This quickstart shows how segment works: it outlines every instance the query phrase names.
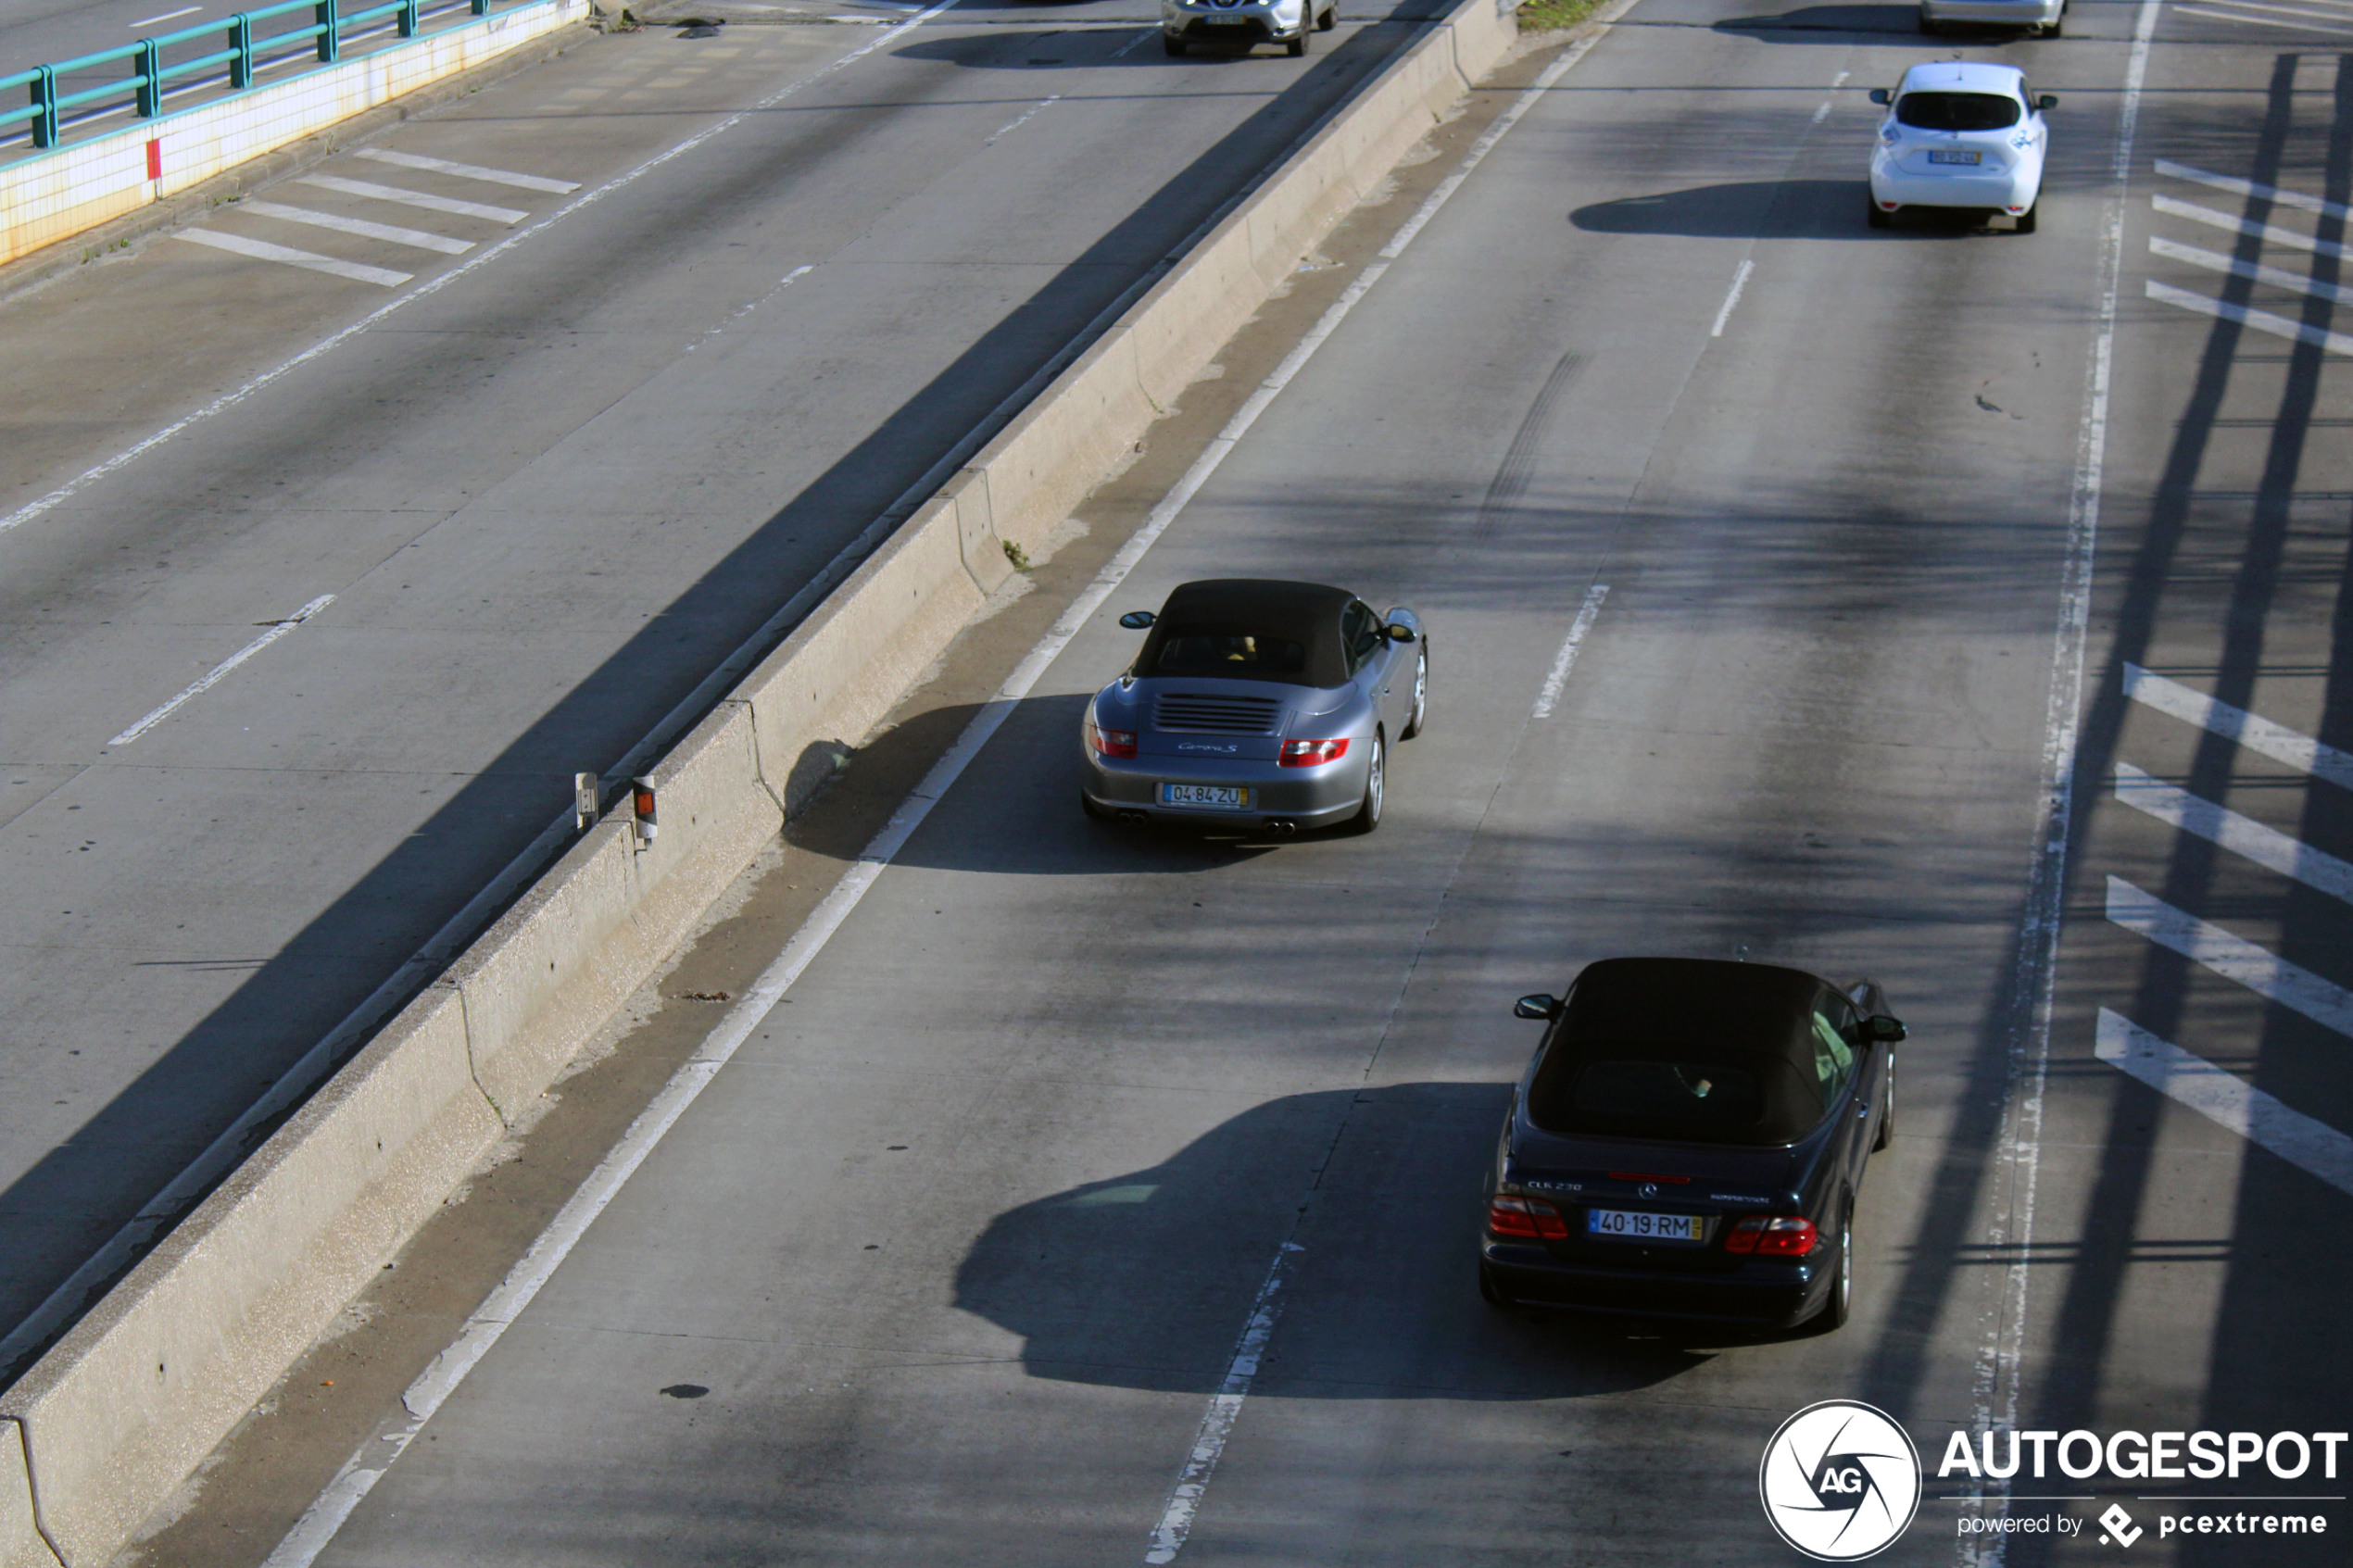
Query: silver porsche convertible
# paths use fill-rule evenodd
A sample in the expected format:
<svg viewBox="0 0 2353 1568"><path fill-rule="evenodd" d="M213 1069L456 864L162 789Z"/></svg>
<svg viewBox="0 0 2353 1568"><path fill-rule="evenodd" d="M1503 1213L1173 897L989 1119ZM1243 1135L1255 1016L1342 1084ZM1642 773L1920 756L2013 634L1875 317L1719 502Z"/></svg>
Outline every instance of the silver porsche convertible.
<svg viewBox="0 0 2353 1568"><path fill-rule="evenodd" d="M1133 664L1089 702L1083 725L1082 807L1097 819L1176 822L1287 834L1343 824L1371 833L1382 818L1388 746L1416 734L1424 725L1429 671L1428 640L1419 617L1403 606L1381 614L1346 590L1304 583L1217 579L1179 585L1158 612L1130 611L1118 623L1148 633Z"/></svg>

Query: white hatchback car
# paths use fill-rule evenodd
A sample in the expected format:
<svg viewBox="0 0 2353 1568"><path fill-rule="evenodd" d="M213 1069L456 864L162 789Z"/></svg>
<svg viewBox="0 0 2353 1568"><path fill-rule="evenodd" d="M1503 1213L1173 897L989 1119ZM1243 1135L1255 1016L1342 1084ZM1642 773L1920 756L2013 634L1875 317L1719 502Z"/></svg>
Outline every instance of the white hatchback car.
<svg viewBox="0 0 2353 1568"><path fill-rule="evenodd" d="M1888 107L1870 161L1869 217L1871 227L1885 228L1903 207L1996 210L2011 215L2020 232L2035 232L2048 133L2042 111L2056 107L2055 96L2031 94L2022 71L2012 66L1941 60L1912 67L1894 90L1873 89L1869 100Z"/></svg>
<svg viewBox="0 0 2353 1568"><path fill-rule="evenodd" d="M2005 28L2021 28L2046 37L2062 36L2068 0L1920 0L1918 17L1919 31L1930 34L1942 33L1950 22Z"/></svg>

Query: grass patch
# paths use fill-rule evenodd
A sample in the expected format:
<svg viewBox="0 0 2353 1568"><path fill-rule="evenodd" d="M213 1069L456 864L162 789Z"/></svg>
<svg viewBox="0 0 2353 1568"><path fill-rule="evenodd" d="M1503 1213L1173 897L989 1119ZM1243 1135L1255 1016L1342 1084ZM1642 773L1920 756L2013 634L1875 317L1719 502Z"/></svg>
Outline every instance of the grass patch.
<svg viewBox="0 0 2353 1568"><path fill-rule="evenodd" d="M1588 19L1599 6L1601 0L1529 0L1516 10L1517 28L1524 33L1568 29Z"/></svg>

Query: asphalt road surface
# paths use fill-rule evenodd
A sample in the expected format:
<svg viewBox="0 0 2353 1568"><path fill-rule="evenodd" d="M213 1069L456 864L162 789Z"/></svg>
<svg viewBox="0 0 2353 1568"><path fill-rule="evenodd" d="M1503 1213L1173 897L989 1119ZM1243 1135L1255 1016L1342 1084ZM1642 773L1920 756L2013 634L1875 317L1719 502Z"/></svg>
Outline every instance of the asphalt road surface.
<svg viewBox="0 0 2353 1568"><path fill-rule="evenodd" d="M993 428L989 422L1413 33L1422 3L1355 16L1307 57L1164 59L1144 0L1029 9L976 0L911 27L740 27L700 40L653 30L582 45L0 307L0 371L10 383L0 477L0 1363L18 1363L67 1317L35 1311L354 1009L422 980L497 907L468 904L567 811L575 771L622 773L626 757L849 544Z"/></svg>
<svg viewBox="0 0 2353 1568"><path fill-rule="evenodd" d="M1139 1562L1189 1508L1185 1564L1778 1562L1755 1489L1765 1437L1815 1399L1866 1399L1906 1423L1930 1465L1927 1500L1888 1562L1971 1560L1975 1486L1934 1474L1949 1433L1982 1429L2344 1431L2353 1364L2340 1351L2352 1128L2349 748L2347 340L2325 335L2353 170L2353 67L2326 35L2252 23L2244 8L2078 4L2064 41L1919 41L1905 8L1646 2L1540 101L1326 343L965 771L845 922L318 1558L321 1563ZM1843 1332L1761 1339L1541 1321L1484 1308L1471 1281L1478 1187L1508 1089L1535 1039L1507 1008L1602 955L1653 951L1746 957L1879 979L1906 1022L1898 1133L1861 1196L1856 1318ZM1428 733L1394 751L1388 822L1374 837L1207 844L1088 823L1073 801L1079 705L1133 650L1112 619L1196 576L1309 574L1424 610L1438 669ZM2040 234L1926 221L1867 231L1860 177L1876 117L1862 95L1929 52L2015 60L2060 102ZM2160 1536L2183 1510L2314 1512L2353 1529L2337 1477L2017 1482L2011 1512L2079 1525L1983 1549L2024 1564L2105 1553L2101 1509L2127 1510L2136 1562L2336 1562L2336 1540ZM1575 616L1608 589L1551 702Z"/></svg>

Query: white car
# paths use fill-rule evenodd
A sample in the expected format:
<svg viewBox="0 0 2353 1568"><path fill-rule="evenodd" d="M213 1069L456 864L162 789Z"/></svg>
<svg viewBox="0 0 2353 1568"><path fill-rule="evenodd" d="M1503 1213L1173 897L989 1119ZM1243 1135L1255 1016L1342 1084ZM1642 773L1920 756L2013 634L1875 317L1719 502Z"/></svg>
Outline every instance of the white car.
<svg viewBox="0 0 2353 1568"><path fill-rule="evenodd" d="M1948 23L1961 23L2007 28L2020 28L2055 38L2062 35L2068 0L1920 0L1918 20L1920 32L1933 35L1944 31Z"/></svg>
<svg viewBox="0 0 2353 1568"><path fill-rule="evenodd" d="M1336 0L1161 0L1161 19L1164 52L1171 56L1184 56L1190 43L1203 42L1246 47L1259 42L1280 42L1292 57L1307 55L1311 31L1331 31L1337 23Z"/></svg>
<svg viewBox="0 0 2353 1568"><path fill-rule="evenodd" d="M2048 137L2043 111L2057 106L2055 96L2031 94L2022 71L2013 66L1939 60L1912 67L1894 90L1873 89L1869 100L1887 107L1869 165L1869 223L1874 228L1888 228L1897 211L1907 207L1995 210L2009 214L2019 232L2034 232Z"/></svg>

